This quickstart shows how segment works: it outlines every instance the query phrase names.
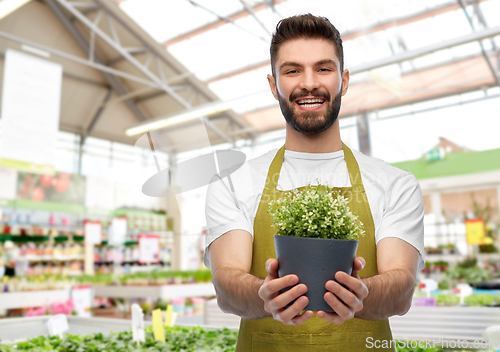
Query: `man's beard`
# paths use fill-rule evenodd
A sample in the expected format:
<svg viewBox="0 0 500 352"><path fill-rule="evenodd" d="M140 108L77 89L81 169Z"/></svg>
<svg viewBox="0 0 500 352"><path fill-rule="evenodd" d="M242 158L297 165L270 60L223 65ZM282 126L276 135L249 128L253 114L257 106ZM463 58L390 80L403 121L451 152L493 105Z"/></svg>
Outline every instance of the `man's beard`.
<svg viewBox="0 0 500 352"><path fill-rule="evenodd" d="M290 127L299 132L306 135L312 135L321 133L331 127L337 119L340 110L341 102L341 91L336 95L334 100L330 102L331 98L330 93L320 93L315 89L309 92L298 94L291 94L288 101L283 98L278 94L278 99L280 107L286 121ZM294 101L301 97L306 97L310 96L325 98L325 103L328 104L327 110L323 118L320 112L316 111L301 111L299 115L294 113Z"/></svg>

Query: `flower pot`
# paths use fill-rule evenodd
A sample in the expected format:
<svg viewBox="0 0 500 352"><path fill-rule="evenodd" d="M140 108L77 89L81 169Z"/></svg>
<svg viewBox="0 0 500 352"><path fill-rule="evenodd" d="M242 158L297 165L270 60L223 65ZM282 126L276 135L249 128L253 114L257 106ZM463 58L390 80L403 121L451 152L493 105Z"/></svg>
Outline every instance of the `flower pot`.
<svg viewBox="0 0 500 352"><path fill-rule="evenodd" d="M279 277L285 276L289 274L297 274L300 283L307 285L308 290L305 295L309 300L306 310L333 312L333 309L328 305L324 299L324 295L327 291L325 287L326 282L330 280L334 280L334 276L337 271L343 271L350 275L351 273L358 244L358 240L347 240L316 238L298 237L274 235L277 258L279 265L278 269ZM283 292L291 288L284 289Z"/></svg>

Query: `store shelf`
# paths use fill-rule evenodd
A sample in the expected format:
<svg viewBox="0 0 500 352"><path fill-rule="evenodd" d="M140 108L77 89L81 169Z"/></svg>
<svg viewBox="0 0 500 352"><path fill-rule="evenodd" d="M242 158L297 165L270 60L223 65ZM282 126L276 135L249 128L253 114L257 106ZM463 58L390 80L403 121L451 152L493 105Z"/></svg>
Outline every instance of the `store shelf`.
<svg viewBox="0 0 500 352"><path fill-rule="evenodd" d="M217 303L217 299L212 299L205 301L204 306L203 324L205 325L218 327L239 328L241 318L235 315L222 312Z"/></svg>
<svg viewBox="0 0 500 352"><path fill-rule="evenodd" d="M30 291L28 292L18 292L0 293L0 309L12 309L45 306L54 302L66 302L70 297L70 289L65 289L63 290Z"/></svg>
<svg viewBox="0 0 500 352"><path fill-rule="evenodd" d="M122 298L142 298L147 297L153 299L161 299L187 297L202 297L215 296L215 290L212 283L197 283L193 284L182 284L174 285L152 286L98 286L94 287L94 296L97 297Z"/></svg>
<svg viewBox="0 0 500 352"><path fill-rule="evenodd" d="M405 316L395 316L390 318L390 322L394 338L413 339L430 339L457 340L466 340L470 341L479 340L484 340L483 333L487 327L495 325L500 325L500 308L492 307L433 307L413 306Z"/></svg>
<svg viewBox="0 0 500 352"><path fill-rule="evenodd" d="M78 261L84 260L86 258L82 255L76 255L74 256L61 256L57 257L53 256L27 256L23 257L30 262L46 262L48 261L55 262Z"/></svg>
<svg viewBox="0 0 500 352"><path fill-rule="evenodd" d="M482 307L429 307L413 306L407 314L403 316L394 316L389 319L394 338L399 339L428 340L432 339L455 340L466 340L471 341L480 340L484 340L483 333L487 327L495 325L500 325L500 308ZM235 328L239 326L240 318L234 315L225 313L220 310L215 299L205 301L204 312L204 325Z"/></svg>
<svg viewBox="0 0 500 352"><path fill-rule="evenodd" d="M41 317L21 318L0 319L0 342L4 343L32 338L42 335L49 335L46 323L51 316L39 316ZM117 332L129 330L131 327L131 321L122 319L96 318L87 318L72 316L67 316L69 328L69 333L74 334L80 334L87 335L95 333L100 333L107 334L113 331ZM150 322L145 321L145 326L150 325Z"/></svg>

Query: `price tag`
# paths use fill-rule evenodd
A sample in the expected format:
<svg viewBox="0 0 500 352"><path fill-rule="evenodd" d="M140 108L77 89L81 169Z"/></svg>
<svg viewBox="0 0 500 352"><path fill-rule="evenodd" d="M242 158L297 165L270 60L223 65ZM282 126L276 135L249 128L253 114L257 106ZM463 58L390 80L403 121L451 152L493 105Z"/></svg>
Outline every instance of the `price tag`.
<svg viewBox="0 0 500 352"><path fill-rule="evenodd" d="M484 244L485 236L485 227L483 219L465 219L466 235L467 243L473 245L480 245Z"/></svg>
<svg viewBox="0 0 500 352"><path fill-rule="evenodd" d="M464 298L470 296L473 292L473 288L468 284L458 284L456 288L454 289L454 293L458 295L460 297L461 305L464 305Z"/></svg>
<svg viewBox="0 0 500 352"><path fill-rule="evenodd" d="M156 341L161 341L165 342L165 338L163 322L162 316L161 309L157 309L152 311L152 320L154 337Z"/></svg>
<svg viewBox="0 0 500 352"><path fill-rule="evenodd" d="M144 342L145 340L144 323L144 319L143 321L144 316L143 312L141 308L138 304L134 303L131 307L132 317L132 325L133 341L140 342Z"/></svg>
<svg viewBox="0 0 500 352"><path fill-rule="evenodd" d="M174 321L173 320L173 305L168 305L166 311L165 326L169 327L173 326Z"/></svg>
<svg viewBox="0 0 500 352"><path fill-rule="evenodd" d="M83 317L91 317L92 295L91 286L77 286L72 288L72 292L71 295L73 300L74 308L78 316Z"/></svg>
<svg viewBox="0 0 500 352"><path fill-rule="evenodd" d="M158 235L148 234L141 234L138 239L139 247L139 263L158 263L159 261L160 248L159 237Z"/></svg>
<svg viewBox="0 0 500 352"><path fill-rule="evenodd" d="M127 230L127 218L125 217L116 217L112 219L112 222L109 233L109 243L114 245L118 245L124 243L126 238Z"/></svg>
<svg viewBox="0 0 500 352"><path fill-rule="evenodd" d="M92 244L101 244L102 240L102 226L100 222L86 221L84 223L84 227L85 243Z"/></svg>
<svg viewBox="0 0 500 352"><path fill-rule="evenodd" d="M62 338L64 333L68 331L69 331L69 327L67 319L65 315L61 314L53 316L46 322L49 331L49 335L52 336L58 336Z"/></svg>
<svg viewBox="0 0 500 352"><path fill-rule="evenodd" d="M436 281L432 279L425 279L427 280L423 280L422 285L423 286L419 285L419 288L421 288L427 293L427 297L431 297L431 292L437 289L438 287L438 285Z"/></svg>

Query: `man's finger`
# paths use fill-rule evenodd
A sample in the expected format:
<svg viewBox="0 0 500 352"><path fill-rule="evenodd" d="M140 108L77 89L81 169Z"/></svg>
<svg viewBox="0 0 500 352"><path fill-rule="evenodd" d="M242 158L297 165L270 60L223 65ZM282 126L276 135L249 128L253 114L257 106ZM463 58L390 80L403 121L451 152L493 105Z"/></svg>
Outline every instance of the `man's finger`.
<svg viewBox="0 0 500 352"><path fill-rule="evenodd" d="M298 326L302 324L313 317L314 315L313 311L308 310L299 315L295 317L291 320L291 325Z"/></svg>
<svg viewBox="0 0 500 352"><path fill-rule="evenodd" d="M264 283L261 287L260 291L262 291L261 298L268 297L279 293L283 289L287 287L293 286L299 283L299 279L296 275L288 275L281 278L275 279L269 281Z"/></svg>
<svg viewBox="0 0 500 352"><path fill-rule="evenodd" d="M278 270L278 263L277 259L276 259L271 258L266 261L265 265L268 276L270 276L273 278L277 278L279 277Z"/></svg>
<svg viewBox="0 0 500 352"><path fill-rule="evenodd" d="M344 319L341 318L338 314L329 312L319 311L318 310L317 315L318 317L330 323L331 323L339 325L344 323Z"/></svg>
<svg viewBox="0 0 500 352"><path fill-rule="evenodd" d="M366 263L366 262L363 257L356 257L354 261L351 276L356 277L358 277L358 273L365 267Z"/></svg>
<svg viewBox="0 0 500 352"><path fill-rule="evenodd" d="M283 310L279 313L275 314L275 319L281 321L287 325L294 325L293 319L297 316L302 312L309 302L308 297L302 296L297 299L291 306Z"/></svg>
<svg viewBox="0 0 500 352"><path fill-rule="evenodd" d="M283 308L291 302L296 299L303 295L307 292L307 288L305 284L300 284L283 293L280 294L273 299L270 303L271 309L276 310Z"/></svg>

